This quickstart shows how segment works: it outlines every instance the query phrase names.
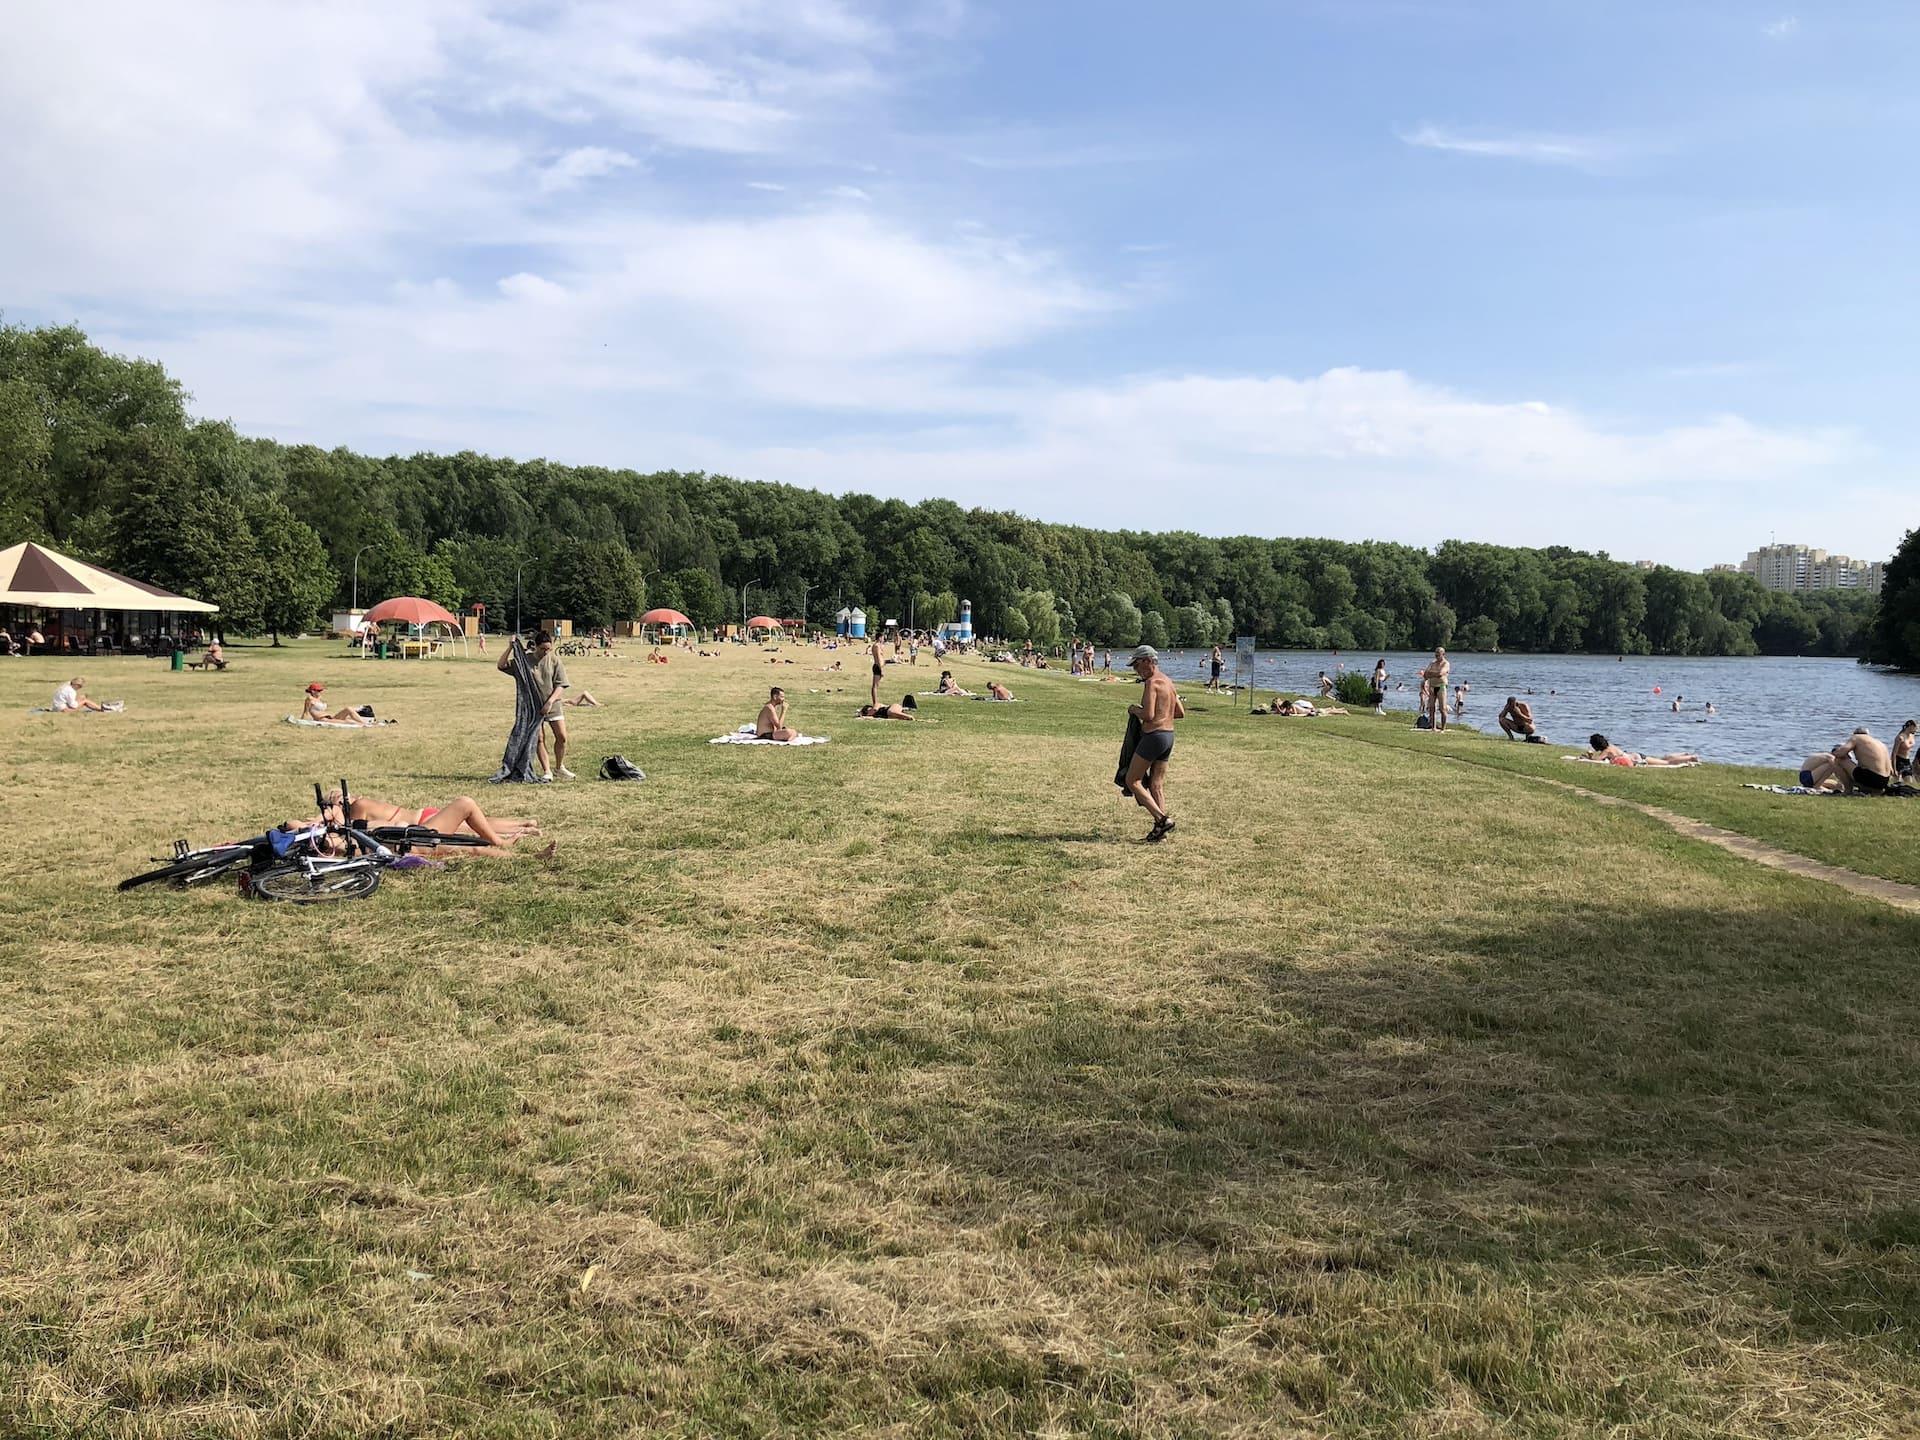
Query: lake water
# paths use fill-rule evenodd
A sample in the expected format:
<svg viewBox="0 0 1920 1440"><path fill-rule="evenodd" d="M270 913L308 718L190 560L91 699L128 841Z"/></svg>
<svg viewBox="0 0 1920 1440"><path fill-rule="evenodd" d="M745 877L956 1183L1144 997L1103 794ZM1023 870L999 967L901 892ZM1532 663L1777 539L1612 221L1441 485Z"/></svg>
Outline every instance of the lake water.
<svg viewBox="0 0 1920 1440"><path fill-rule="evenodd" d="M1495 717L1510 693L1530 703L1539 729L1555 747L1581 748L1595 730L1625 748L1652 753L1693 750L1709 761L1795 767L1805 754L1834 745L1862 723L1886 742L1907 718L1920 718L1920 678L1862 666L1847 658L1685 658L1502 654L1450 654L1453 681L1471 684L1463 722L1498 735ZM1315 694L1318 672L1336 673L1339 662L1370 676L1377 653L1332 656L1322 652L1268 651L1257 654L1259 688ZM1419 671L1431 653L1393 652L1385 657L1394 682L1405 681L1406 691L1388 690L1388 707L1412 711L1418 704ZM1168 672L1179 681L1206 674L1207 651L1170 651ZM1225 677L1233 675L1233 651L1225 650ZM1708 718L1703 706L1711 700L1718 713ZM1679 714L1670 708L1675 697L1684 697Z"/></svg>

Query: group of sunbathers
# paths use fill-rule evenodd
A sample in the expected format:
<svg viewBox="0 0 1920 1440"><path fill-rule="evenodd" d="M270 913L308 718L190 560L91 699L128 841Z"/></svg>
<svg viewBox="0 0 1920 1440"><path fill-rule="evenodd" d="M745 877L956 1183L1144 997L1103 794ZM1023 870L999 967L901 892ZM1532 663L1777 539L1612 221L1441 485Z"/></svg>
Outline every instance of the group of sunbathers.
<svg viewBox="0 0 1920 1440"><path fill-rule="evenodd" d="M1842 793L1885 794L1896 785L1909 784L1913 777L1916 747L1920 742L1920 722L1907 720L1896 735L1891 750L1862 726L1830 750L1806 756L1798 773L1799 785L1808 790Z"/></svg>

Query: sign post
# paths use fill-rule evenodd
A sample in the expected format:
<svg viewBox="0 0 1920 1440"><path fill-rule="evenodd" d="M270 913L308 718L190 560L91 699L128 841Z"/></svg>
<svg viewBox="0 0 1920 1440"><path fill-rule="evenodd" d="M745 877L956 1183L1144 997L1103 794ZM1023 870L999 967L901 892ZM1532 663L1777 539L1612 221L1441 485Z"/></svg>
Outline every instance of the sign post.
<svg viewBox="0 0 1920 1440"><path fill-rule="evenodd" d="M1234 681L1238 698L1245 697L1245 703L1250 709L1255 678L1256 641L1254 636L1238 636L1235 643L1235 658Z"/></svg>

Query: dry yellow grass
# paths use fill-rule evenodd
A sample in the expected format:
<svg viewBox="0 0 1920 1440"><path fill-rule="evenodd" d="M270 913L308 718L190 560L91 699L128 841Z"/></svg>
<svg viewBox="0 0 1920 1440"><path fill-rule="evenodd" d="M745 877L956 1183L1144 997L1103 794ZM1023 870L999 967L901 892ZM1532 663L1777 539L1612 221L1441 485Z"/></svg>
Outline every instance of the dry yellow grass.
<svg viewBox="0 0 1920 1440"><path fill-rule="evenodd" d="M1659 825L1501 775L1343 740L1333 727L1254 721L1196 696L1169 782L1181 832L1158 848L1109 784L1126 690L1016 673L1017 707L927 699L919 725L852 721L865 682L745 651L653 668L626 658L572 666L609 707L573 716L582 774L619 750L650 779L490 791L510 700L487 666L361 663L312 646L242 651L231 674L171 676L149 662L87 662L91 690L129 699L125 717L26 716L68 667L38 660L0 667L0 908L0 1432L132 1436L789 1434L1837 1436L1911 1433L1920 1291L1914 919L1683 841ZM111 885L178 834L213 841L298 811L312 781L345 774L365 793L428 804L458 792L542 820L561 852L395 877L369 902L299 911L216 894L114 894ZM787 752L702 743L751 716L771 678L830 746ZM312 675L401 722L368 735L302 732L277 723ZM926 666L889 673L885 694L931 687Z"/></svg>

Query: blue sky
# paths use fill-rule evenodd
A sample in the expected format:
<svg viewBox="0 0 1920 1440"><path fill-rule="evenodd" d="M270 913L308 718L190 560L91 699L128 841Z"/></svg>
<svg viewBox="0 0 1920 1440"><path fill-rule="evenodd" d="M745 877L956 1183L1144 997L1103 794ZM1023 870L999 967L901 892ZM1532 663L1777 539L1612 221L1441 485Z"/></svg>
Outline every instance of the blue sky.
<svg viewBox="0 0 1920 1440"><path fill-rule="evenodd" d="M1577 546L1691 566L1737 558L1772 535L1881 559L1907 527L1915 438L1920 15L1912 5L1320 0L1230 4L656 0L649 4L80 3L17 15L0 62L0 180L0 304L12 322L77 321L105 344L164 360L194 393L196 410L258 433L385 452L459 448L642 468L672 467L1006 507L1082 524L1437 542L1449 537Z"/></svg>

